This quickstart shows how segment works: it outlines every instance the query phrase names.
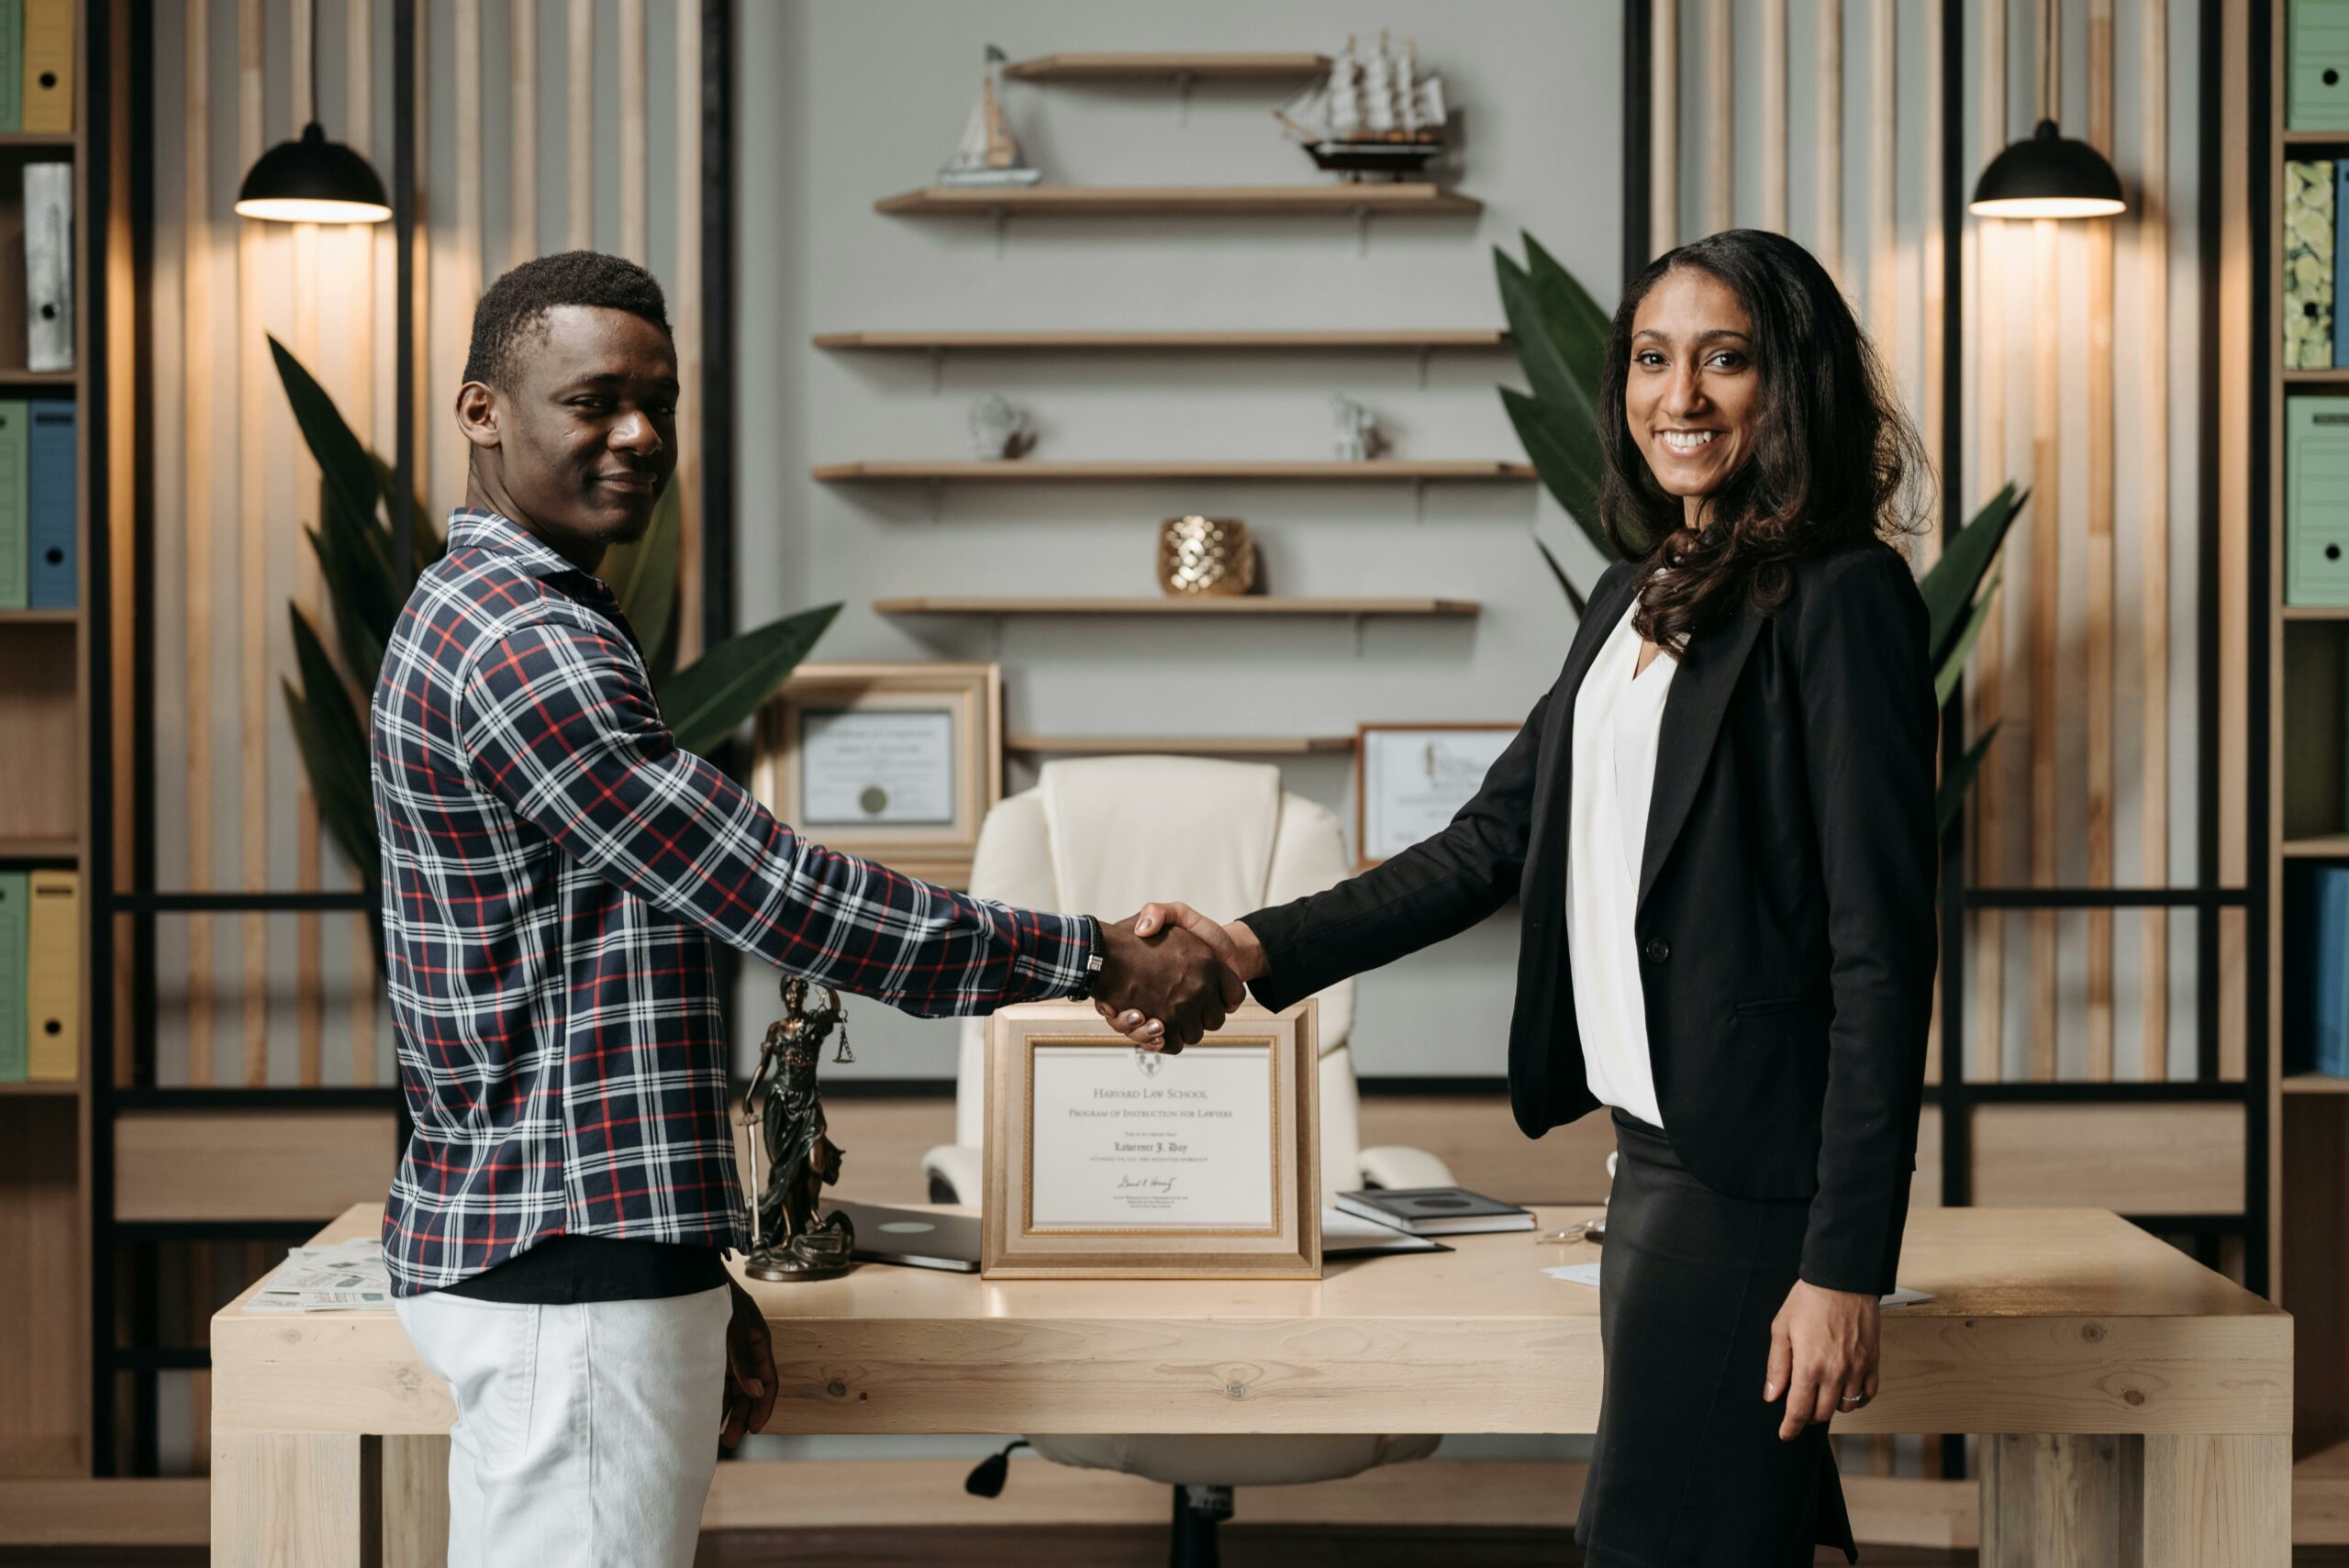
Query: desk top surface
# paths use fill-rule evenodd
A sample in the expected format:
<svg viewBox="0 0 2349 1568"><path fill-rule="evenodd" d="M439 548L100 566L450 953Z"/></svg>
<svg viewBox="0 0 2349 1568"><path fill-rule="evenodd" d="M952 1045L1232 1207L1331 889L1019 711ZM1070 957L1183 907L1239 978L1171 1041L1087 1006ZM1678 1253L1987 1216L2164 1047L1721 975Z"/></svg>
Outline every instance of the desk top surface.
<svg viewBox="0 0 2349 1568"><path fill-rule="evenodd" d="M1330 1260L1319 1282L1211 1281L985 1281L975 1275L866 1262L837 1280L792 1284L744 1281L772 1319L1216 1319L1285 1318L1508 1320L1596 1318L1598 1292L1545 1275L1545 1267L1598 1260L1597 1245L1538 1243L1521 1232L1449 1238L1454 1251ZM2095 1209L1931 1208L1911 1212L1898 1283L1932 1294L1933 1300L1889 1310L1887 1319L2098 1317L2243 1318L2279 1316L2281 1310L2112 1213ZM349 1210L313 1239L325 1243L379 1231L382 1207L363 1204ZM1537 1211L1545 1230L1587 1216L1588 1209L1552 1208ZM217 1316L243 1320L250 1287ZM315 1316L347 1320L391 1314L336 1313Z"/></svg>

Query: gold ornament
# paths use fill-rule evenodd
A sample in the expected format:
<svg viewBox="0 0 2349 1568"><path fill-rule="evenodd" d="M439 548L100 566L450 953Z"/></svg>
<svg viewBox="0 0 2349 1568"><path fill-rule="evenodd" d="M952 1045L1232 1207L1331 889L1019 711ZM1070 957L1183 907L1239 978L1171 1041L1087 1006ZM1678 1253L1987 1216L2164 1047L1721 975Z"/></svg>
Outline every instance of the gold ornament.
<svg viewBox="0 0 2349 1568"><path fill-rule="evenodd" d="M1163 592L1170 595L1239 595L1250 593L1255 587L1257 561L1254 546L1244 520L1193 515L1166 520L1162 524L1157 574Z"/></svg>

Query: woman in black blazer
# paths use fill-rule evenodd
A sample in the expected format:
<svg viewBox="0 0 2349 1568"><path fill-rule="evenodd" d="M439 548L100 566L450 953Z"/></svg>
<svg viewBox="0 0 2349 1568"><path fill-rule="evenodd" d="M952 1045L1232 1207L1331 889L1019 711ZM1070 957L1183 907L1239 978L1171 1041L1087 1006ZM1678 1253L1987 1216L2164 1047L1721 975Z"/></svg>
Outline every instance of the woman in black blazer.
<svg viewBox="0 0 2349 1568"><path fill-rule="evenodd" d="M1923 600L1892 537L1917 526L1905 502L1921 468L1913 435L1836 285L1809 252L1782 236L1739 229L1672 250L1639 274L1615 315L1603 373L1604 524L1625 557L1597 583L1560 676L1469 803L1441 833L1331 890L1220 926L1177 904L1150 906L1141 930L1177 921L1217 942L1262 1003L1275 1008L1459 932L1518 898L1523 928L1508 1066L1515 1119L1532 1137L1609 1103L1620 1142L1600 1292L1606 1390L1577 1533L1594 1567L1809 1563L1814 1541L1855 1552L1827 1438L1831 1416L1864 1407L1877 1390L1878 1295L1893 1288L1914 1162L1934 951L1936 706ZM1152 1022L1129 1012L1112 1021L1139 1042L1175 1047Z"/></svg>

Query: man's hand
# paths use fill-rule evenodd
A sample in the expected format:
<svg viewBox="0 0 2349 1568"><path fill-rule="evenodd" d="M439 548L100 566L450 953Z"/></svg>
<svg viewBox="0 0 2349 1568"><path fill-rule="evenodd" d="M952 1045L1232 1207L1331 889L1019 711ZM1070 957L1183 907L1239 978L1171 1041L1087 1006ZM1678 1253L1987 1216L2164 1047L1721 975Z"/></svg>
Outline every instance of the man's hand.
<svg viewBox="0 0 2349 1568"><path fill-rule="evenodd" d="M1877 1394L1880 1307L1876 1296L1822 1288L1798 1280L1774 1321L1763 1398L1766 1404L1786 1393L1786 1412L1778 1433L1782 1440L1793 1440L1808 1424L1827 1422L1834 1414L1861 1408Z"/></svg>
<svg viewBox="0 0 2349 1568"><path fill-rule="evenodd" d="M1131 919L1101 927L1104 962L1096 986L1096 1004L1108 1011L1134 1011L1164 1021L1163 1030L1145 1043L1152 1049L1179 1050L1221 1026L1228 1011L1245 996L1244 985L1207 942L1185 929L1155 927L1146 935Z"/></svg>
<svg viewBox="0 0 2349 1568"><path fill-rule="evenodd" d="M1230 998L1230 1006L1236 1006L1247 983L1264 975L1270 966L1260 943L1244 922L1219 923L1181 902L1168 901L1147 903L1131 922L1137 936L1147 938L1163 929L1180 929L1207 944L1243 988ZM1097 1008L1107 1021L1136 1045L1156 1050L1164 1038L1164 1021L1139 1004L1124 1007L1097 998Z"/></svg>
<svg viewBox="0 0 2349 1568"><path fill-rule="evenodd" d="M763 1431L776 1397L776 1381L768 1330L761 1309L741 1285L729 1280L733 1310L726 1336L727 1384L724 1399L721 1443L725 1451L733 1451L747 1431Z"/></svg>

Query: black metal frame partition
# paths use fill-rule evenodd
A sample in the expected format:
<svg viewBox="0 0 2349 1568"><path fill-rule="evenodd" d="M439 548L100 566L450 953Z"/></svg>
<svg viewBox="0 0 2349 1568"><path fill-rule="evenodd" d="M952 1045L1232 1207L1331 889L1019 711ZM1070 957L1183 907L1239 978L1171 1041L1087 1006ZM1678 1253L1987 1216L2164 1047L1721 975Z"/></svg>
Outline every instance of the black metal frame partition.
<svg viewBox="0 0 2349 1568"><path fill-rule="evenodd" d="M114 1215L115 1117L124 1109L392 1109L405 1144L406 1112L397 1087L163 1088L155 1085L156 917L194 913L332 913L370 909L369 895L357 891L184 892L156 886L152 613L155 600L150 293L154 228L153 0L128 0L128 104L134 463L129 511L132 549L131 755L120 769L111 745L117 679L112 664L106 408L106 268L88 268L93 395L84 400L95 461L89 466L90 817L91 985L90 1206L92 1463L95 1475L118 1473L120 1376L131 1373L131 1473L157 1471L156 1373L208 1366L203 1347L157 1345L152 1242L303 1240L331 1215L295 1221L120 1222ZM701 6L701 296L705 339L702 436L704 577L718 584L732 581L734 440L731 186L733 163L729 0L687 0ZM414 275L420 152L416 115L417 0L392 0L394 133L389 169L395 250L395 493L412 495L416 486ZM107 0L89 0L88 12L90 207L106 213L112 50ZM118 1023L113 986L117 920L131 921L130 1084L113 1082ZM128 887L117 890L111 829L118 790L131 794ZM713 642L732 632L731 595L713 592L704 596L702 635ZM413 550L410 513L393 509L394 559L405 577ZM117 1251L135 1248L128 1290L117 1278ZM131 1343L120 1340L127 1309Z"/></svg>
<svg viewBox="0 0 2349 1568"><path fill-rule="evenodd" d="M2221 736L2218 408L2208 395L2200 406L2197 641L2198 841L2192 885L2135 888L1976 886L1965 882L1963 817L1943 840L1941 894L1943 1081L1926 1091L1942 1114L1941 1203L1955 1207L1972 1201L1971 1112L1984 1103L2243 1103L2245 1114L2243 1212L2231 1215L2129 1215L2137 1224L2165 1236L2192 1238L2203 1261L2215 1263L2221 1237L2240 1236L2247 1286L2264 1294L2267 1286L2268 1042L2267 723L2267 529L2260 523L2249 530L2249 681L2244 886L2221 884L2217 813ZM1965 1076L1965 936L1968 911L2156 907L2192 910L2197 921L2197 1072L2194 1079L2153 1083L1970 1083ZM1961 517L1964 440L1962 235L1972 177L1965 154L1965 8L1949 0L1941 6L1942 196L1944 359L1942 382L1941 515ZM1650 29L1656 0L1626 0L1624 51L1624 280L1652 259L1648 209L1652 116ZM2199 256L2203 277L2216 278L2221 240L2221 0L2201 0L2199 19L2198 146ZM2245 1064L2241 1083L2218 1076L2220 912L2230 907L2245 911ZM2219 342L2219 290L2200 289L2200 362L2215 366ZM1944 756L1962 755L1965 740L1963 682L1943 714ZM2264 416L2254 399L2254 461L2265 461ZM2264 19L2254 20L2250 59L2265 61ZM2255 111L2267 87L2253 71ZM2254 288L2267 278L2263 263L2254 260Z"/></svg>

